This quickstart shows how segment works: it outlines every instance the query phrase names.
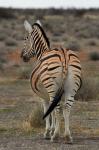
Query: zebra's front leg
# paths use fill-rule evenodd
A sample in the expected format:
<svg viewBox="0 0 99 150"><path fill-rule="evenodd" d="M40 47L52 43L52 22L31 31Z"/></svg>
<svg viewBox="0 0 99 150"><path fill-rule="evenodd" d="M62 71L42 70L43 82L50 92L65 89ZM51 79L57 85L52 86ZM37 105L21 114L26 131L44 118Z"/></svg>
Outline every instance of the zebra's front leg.
<svg viewBox="0 0 99 150"><path fill-rule="evenodd" d="M70 110L72 105L74 101L74 98L66 100L65 104L63 108L63 113L65 125L65 131L64 135L66 142L66 143L71 144L73 143L73 141L70 131L69 126L69 122Z"/></svg>
<svg viewBox="0 0 99 150"><path fill-rule="evenodd" d="M60 134L60 112L59 108L56 107L55 112L55 120L56 118L55 123L55 129L52 136L51 137L51 142L54 142L52 141L57 140Z"/></svg>
<svg viewBox="0 0 99 150"><path fill-rule="evenodd" d="M45 120L46 124L46 129L45 130L44 137L45 139L49 139L50 137L50 116L48 115ZM43 102L44 113L47 111L49 104L48 102L44 101Z"/></svg>

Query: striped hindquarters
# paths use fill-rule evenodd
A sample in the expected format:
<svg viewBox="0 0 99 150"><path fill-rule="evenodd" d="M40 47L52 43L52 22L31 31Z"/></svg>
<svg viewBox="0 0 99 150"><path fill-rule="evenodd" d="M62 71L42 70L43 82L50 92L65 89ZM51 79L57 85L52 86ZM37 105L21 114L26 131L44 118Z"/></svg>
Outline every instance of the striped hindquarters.
<svg viewBox="0 0 99 150"><path fill-rule="evenodd" d="M78 57L73 51L69 50L68 53L68 57L69 61L68 66L71 66L72 68L73 75L75 80L75 83L77 87L76 93L77 91L77 90L81 88L82 83L81 76L81 66L80 61Z"/></svg>
<svg viewBox="0 0 99 150"><path fill-rule="evenodd" d="M67 92L65 96L68 98L67 101L66 105L69 104L67 105L71 107L72 103L73 103L75 94L77 93L78 89L80 89L82 81L81 80L81 67L80 62L78 57L73 51L69 50L67 51L63 49L61 49L62 53L61 52L61 56L63 52L65 54L64 56L66 57L63 57L64 61L65 63L66 61L65 65L62 66L66 68L62 70L67 70L67 73L65 73L65 81L67 81L63 83L65 84L66 82L66 89L63 89L67 91L62 91L60 87L60 92L59 90L57 91L56 92L55 96L52 103L45 114L44 113L43 119L49 115L57 105L60 100L61 100L61 95L62 97L63 92ZM63 61L62 59L61 61ZM64 72L63 73L64 75Z"/></svg>
<svg viewBox="0 0 99 150"><path fill-rule="evenodd" d="M51 50L53 51L46 52L43 56L41 60L37 66L35 68L32 73L31 79L31 83L33 91L37 94L40 95L41 91L42 92L44 96L46 92L47 92L51 100L52 99L53 101L53 97L54 97L56 93L59 88L60 84L61 86L63 72L61 71L65 70L63 68L63 64L65 67L65 63L63 63L64 61L63 56L60 52L56 50ZM43 93L41 87L44 89L45 87L45 91ZM42 83L42 87L41 85Z"/></svg>

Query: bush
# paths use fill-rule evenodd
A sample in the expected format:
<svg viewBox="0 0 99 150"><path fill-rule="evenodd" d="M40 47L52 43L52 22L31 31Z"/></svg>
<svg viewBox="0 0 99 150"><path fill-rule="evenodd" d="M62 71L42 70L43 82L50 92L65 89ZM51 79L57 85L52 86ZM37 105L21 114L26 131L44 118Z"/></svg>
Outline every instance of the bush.
<svg viewBox="0 0 99 150"><path fill-rule="evenodd" d="M78 92L75 99L78 99L82 101L97 100L99 95L99 80L98 83L96 78L89 77L85 77L87 78L83 79L82 87L81 88Z"/></svg>
<svg viewBox="0 0 99 150"><path fill-rule="evenodd" d="M67 45L67 49L70 49L74 51L79 51L80 49L80 44L76 41L72 41Z"/></svg>
<svg viewBox="0 0 99 150"><path fill-rule="evenodd" d="M0 8L0 18L7 19L12 19L16 18L15 14L13 13L13 9L7 8L9 9L4 8Z"/></svg>
<svg viewBox="0 0 99 150"><path fill-rule="evenodd" d="M19 79L29 79L30 77L30 72L28 68L25 68L19 72Z"/></svg>
<svg viewBox="0 0 99 150"><path fill-rule="evenodd" d="M88 45L92 46L96 46L97 45L95 40L89 40L88 43Z"/></svg>
<svg viewBox="0 0 99 150"><path fill-rule="evenodd" d="M4 41L6 39L6 35L2 33L0 33L0 41Z"/></svg>
<svg viewBox="0 0 99 150"><path fill-rule="evenodd" d="M31 126L36 128L43 127L44 127L44 120L42 119L43 115L43 109L39 103L34 109L33 107L33 110L29 116L28 122L29 121Z"/></svg>
<svg viewBox="0 0 99 150"><path fill-rule="evenodd" d="M89 54L89 58L94 61L95 61L99 60L99 53L97 52L93 52Z"/></svg>
<svg viewBox="0 0 99 150"><path fill-rule="evenodd" d="M76 16L74 17L83 17L85 15L86 11L86 9L72 9L73 12L74 10L73 14Z"/></svg>
<svg viewBox="0 0 99 150"><path fill-rule="evenodd" d="M16 40L12 39L13 38L8 38L5 42L6 46L17 46L17 44Z"/></svg>

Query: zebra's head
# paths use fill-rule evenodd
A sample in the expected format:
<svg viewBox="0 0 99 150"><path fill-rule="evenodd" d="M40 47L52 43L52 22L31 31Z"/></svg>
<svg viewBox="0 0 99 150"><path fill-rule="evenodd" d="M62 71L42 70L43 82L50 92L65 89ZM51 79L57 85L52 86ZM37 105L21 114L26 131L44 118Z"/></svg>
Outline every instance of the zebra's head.
<svg viewBox="0 0 99 150"><path fill-rule="evenodd" d="M31 25L28 21L24 21L24 26L27 32L27 35L24 40L24 45L23 49L21 53L21 57L22 57L24 62L28 62L30 59L30 58L35 56L35 51L33 47L33 40L32 33L33 29Z"/></svg>
<svg viewBox="0 0 99 150"><path fill-rule="evenodd" d="M24 43L24 47L21 53L21 57L23 58L23 61L27 62L31 59L30 58L37 56L35 57L40 58L42 54L44 51L49 49L49 41L42 27L41 28L41 24L39 20L37 22L32 25L27 21L24 22L24 25L28 35L25 39Z"/></svg>

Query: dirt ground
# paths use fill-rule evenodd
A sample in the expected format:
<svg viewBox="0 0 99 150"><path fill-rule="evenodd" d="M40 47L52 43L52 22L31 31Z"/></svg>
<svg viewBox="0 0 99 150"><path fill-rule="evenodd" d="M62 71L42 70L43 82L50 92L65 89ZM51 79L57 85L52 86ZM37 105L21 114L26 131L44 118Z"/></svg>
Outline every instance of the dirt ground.
<svg viewBox="0 0 99 150"><path fill-rule="evenodd" d="M81 136L75 137L74 143L75 144L71 145L66 144L61 140L56 143L51 143L50 141L44 140L41 136L29 137L24 137L20 136L22 137L3 137L1 138L0 136L0 150L47 150L45 149L52 150L98 150L99 148L99 137L95 138L90 137L90 138L83 137Z"/></svg>
<svg viewBox="0 0 99 150"><path fill-rule="evenodd" d="M33 95L29 82L24 80L12 80L8 79L6 80L0 80L0 150L52 150L98 150L99 148L99 101L95 101L83 102L76 101L76 102L73 107L71 113L70 122L70 126L74 142L72 145L66 144L64 138L63 140L62 135L59 140L53 143L52 144L49 140L45 140L43 137L43 130L40 131L39 129L30 133L24 133L21 129L21 123L25 120L27 116L35 106L38 103L36 103L39 99L35 96Z"/></svg>

